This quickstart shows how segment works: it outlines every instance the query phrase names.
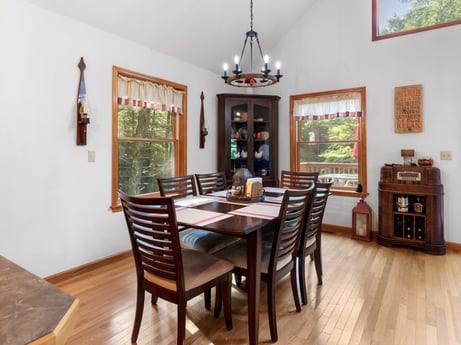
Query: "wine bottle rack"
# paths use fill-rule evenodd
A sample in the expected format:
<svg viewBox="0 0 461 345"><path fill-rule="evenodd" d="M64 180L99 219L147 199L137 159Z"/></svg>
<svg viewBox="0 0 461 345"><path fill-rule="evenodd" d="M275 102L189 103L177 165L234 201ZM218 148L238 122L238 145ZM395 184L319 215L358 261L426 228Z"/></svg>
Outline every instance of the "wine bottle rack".
<svg viewBox="0 0 461 345"><path fill-rule="evenodd" d="M445 254L446 250L443 231L443 187L440 183L440 170L433 167L422 167L394 165L387 165L381 168L381 179L379 183L379 229L377 242L386 246L405 246L419 248L431 254Z"/></svg>

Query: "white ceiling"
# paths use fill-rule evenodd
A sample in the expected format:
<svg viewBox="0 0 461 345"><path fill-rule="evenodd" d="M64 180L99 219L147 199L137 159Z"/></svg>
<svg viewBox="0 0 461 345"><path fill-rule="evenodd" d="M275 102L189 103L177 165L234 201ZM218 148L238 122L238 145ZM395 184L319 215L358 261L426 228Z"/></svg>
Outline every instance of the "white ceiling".
<svg viewBox="0 0 461 345"><path fill-rule="evenodd" d="M217 73L221 73L223 62L233 63L233 56L241 53L246 31L250 30L250 0L64 0L25 0L49 10L75 19L133 41L138 42L154 49ZM253 28L258 34L263 52L271 57L271 51L294 22L301 18L316 0L254 0L253 9Z"/></svg>

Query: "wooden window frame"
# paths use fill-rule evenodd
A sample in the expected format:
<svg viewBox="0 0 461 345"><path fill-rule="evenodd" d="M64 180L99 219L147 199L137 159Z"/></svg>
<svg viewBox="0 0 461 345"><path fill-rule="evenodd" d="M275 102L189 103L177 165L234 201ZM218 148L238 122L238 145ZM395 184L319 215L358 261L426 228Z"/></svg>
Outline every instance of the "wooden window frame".
<svg viewBox="0 0 461 345"><path fill-rule="evenodd" d="M187 170L187 86L125 69L117 66L113 66L112 71L112 171L111 202L111 208L112 212L117 212L121 211L121 207L120 200L118 196L118 179L119 159L118 154L119 150L118 145L118 105L117 101L118 95L118 79L119 75L149 81L154 83L161 84L171 87L183 92L183 101L182 105L183 113L179 117L177 122L178 126L174 130L175 135L174 139L176 151L175 158L175 172L176 176L185 175ZM154 196L159 193L153 193Z"/></svg>
<svg viewBox="0 0 461 345"><path fill-rule="evenodd" d="M359 152L358 160L359 182L362 186L362 193L359 193L354 190L350 190L336 189L333 185L330 192L334 195L352 197L358 197L363 194L368 196L367 187L367 172L366 168L367 164L366 153L366 87L358 87L357 88L353 88L320 92L295 95L290 96L290 114L289 118L290 124L290 170L297 171L300 163L299 160L299 144L297 140L299 136L298 129L299 131L298 121L293 117L295 101L306 98L357 92L361 94L361 106L360 129Z"/></svg>
<svg viewBox="0 0 461 345"><path fill-rule="evenodd" d="M461 19L449 21L450 22L441 23L409 30L402 31L393 33L380 35L379 32L379 17L378 0L372 0L372 41L374 41L386 39L416 33L436 29L454 25L458 25L461 24Z"/></svg>

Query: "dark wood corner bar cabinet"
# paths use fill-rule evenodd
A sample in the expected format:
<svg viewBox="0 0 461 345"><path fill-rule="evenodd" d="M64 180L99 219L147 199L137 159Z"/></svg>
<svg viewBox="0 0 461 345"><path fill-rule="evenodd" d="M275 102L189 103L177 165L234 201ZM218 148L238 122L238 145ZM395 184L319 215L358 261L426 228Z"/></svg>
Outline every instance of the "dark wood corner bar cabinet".
<svg viewBox="0 0 461 345"><path fill-rule="evenodd" d="M444 212L443 203L443 188L440 177L440 169L433 167L425 167L394 165L386 165L381 168L381 175L379 185L379 231L377 240L379 244L387 246L399 245L419 248L431 254L446 254L446 249L444 238L443 216Z"/></svg>
<svg viewBox="0 0 461 345"><path fill-rule="evenodd" d="M279 96L236 94L218 94L218 170L226 173L226 181L231 184L235 170L242 167L248 168L256 176L262 176L264 186L276 186L278 170L278 108Z"/></svg>

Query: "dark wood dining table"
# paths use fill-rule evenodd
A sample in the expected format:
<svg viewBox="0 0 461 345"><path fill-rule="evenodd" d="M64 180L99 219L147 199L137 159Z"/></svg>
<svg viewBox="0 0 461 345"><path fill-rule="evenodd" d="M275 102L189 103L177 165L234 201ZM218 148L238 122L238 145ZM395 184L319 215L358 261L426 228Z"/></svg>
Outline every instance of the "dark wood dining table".
<svg viewBox="0 0 461 345"><path fill-rule="evenodd" d="M183 226L195 227L228 235L235 236L246 239L247 243L247 260L248 274L246 283L248 303L248 322L249 344L253 345L258 344L259 332L260 279L262 232L275 227L277 223L280 204L265 202L259 202L255 204L263 214L266 208L268 212L267 215L249 212L244 212L251 203L229 201L222 197L218 192L215 197L209 195L183 199L177 202L177 223ZM207 211L205 212L200 212L196 210ZM191 203L186 200L193 200Z"/></svg>

